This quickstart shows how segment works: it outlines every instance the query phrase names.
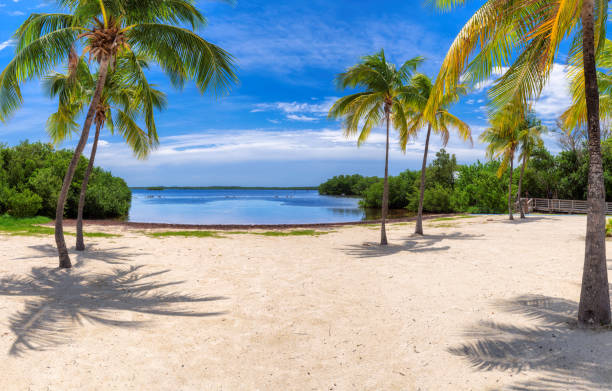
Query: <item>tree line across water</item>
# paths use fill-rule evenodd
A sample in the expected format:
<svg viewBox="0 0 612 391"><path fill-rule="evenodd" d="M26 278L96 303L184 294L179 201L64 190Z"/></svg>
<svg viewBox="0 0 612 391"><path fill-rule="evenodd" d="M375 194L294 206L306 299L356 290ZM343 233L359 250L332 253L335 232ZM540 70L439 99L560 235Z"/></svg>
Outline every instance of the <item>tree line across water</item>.
<svg viewBox="0 0 612 391"><path fill-rule="evenodd" d="M456 157L441 149L426 170L424 202L424 211L431 213L465 212L470 213L502 213L506 211L508 193L509 173L506 169L500 178L497 174L501 163L496 160L463 165L457 163ZM544 146L535 148L526 166L522 186L522 197L586 200L587 194L589 157L585 145L567 147L554 156ZM383 178L354 175L337 175L318 186L321 195L350 196L357 196L362 198L360 205L365 208L380 208L383 189ZM398 175L389 177L389 208L394 209L405 209L416 212L418 207L420 179L420 170L406 170ZM607 139L602 144L602 150L606 195L607 201L612 201L612 139ZM520 166L513 170L513 196L516 197L517 184L519 179Z"/></svg>
<svg viewBox="0 0 612 391"><path fill-rule="evenodd" d="M61 188L64 175L73 154L71 150L55 150L52 145L38 142L30 143L26 141L14 147L10 147L0 144L0 215L9 214L15 217L46 216L51 218L55 216L57 199ZM115 218L127 216L131 202L131 192L124 180L114 176L109 172L96 167L92 172L84 212L85 218ZM74 178L69 191L64 215L70 218L76 218L81 185L89 160L81 155L76 169Z"/></svg>

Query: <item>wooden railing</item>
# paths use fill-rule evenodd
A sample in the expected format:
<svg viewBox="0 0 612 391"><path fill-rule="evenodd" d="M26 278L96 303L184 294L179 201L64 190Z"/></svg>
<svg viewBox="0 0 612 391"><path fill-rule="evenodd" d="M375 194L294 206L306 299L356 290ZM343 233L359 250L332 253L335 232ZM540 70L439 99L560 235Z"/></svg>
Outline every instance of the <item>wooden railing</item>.
<svg viewBox="0 0 612 391"><path fill-rule="evenodd" d="M526 208L528 212L536 211L584 214L587 214L588 205L587 201L577 200L542 199L540 198L521 198L521 202ZM606 202L606 214L612 214L612 202Z"/></svg>

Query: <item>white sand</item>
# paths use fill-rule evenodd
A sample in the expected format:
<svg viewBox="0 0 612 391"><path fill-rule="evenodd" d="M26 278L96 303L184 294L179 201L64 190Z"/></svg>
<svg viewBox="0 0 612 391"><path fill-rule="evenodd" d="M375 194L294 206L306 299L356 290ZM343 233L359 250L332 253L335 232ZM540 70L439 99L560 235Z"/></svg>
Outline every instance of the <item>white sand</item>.
<svg viewBox="0 0 612 391"><path fill-rule="evenodd" d="M105 227L87 227L91 230L119 230L123 237L91 239L89 251L81 257L70 251L77 266L68 272L57 270L52 237L0 237L0 390L487 390L510 389L549 390L612 390L612 332L577 330L573 324L580 290L584 245L585 217L576 216L531 217L525 222L508 223L500 215L426 224L426 238L411 237L413 225L390 225L388 249L375 245L380 233L375 227L344 227L318 237L270 237L238 234L225 238L152 238L135 231Z"/></svg>

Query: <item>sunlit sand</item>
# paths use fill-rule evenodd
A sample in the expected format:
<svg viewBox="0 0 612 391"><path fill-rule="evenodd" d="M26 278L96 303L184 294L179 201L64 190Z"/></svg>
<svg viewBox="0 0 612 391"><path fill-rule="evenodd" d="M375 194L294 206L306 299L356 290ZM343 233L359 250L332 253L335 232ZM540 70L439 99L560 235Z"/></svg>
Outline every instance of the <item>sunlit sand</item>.
<svg viewBox="0 0 612 391"><path fill-rule="evenodd" d="M390 224L388 248L378 247L379 231L374 226L338 227L324 235L275 237L245 234L198 238L153 238L140 231L108 226L91 227L92 231L120 232L121 238L89 238L90 249L81 256L70 250L75 266L72 270L59 270L52 236L32 237L0 236L0 348L3 352L0 390L84 390L107 389L136 390L435 390L560 389L598 390L609 386L612 372L611 334L578 329L575 324L584 252L585 216L531 216L525 221L508 222L504 216L480 216L476 218L425 222L426 237L412 237L413 224Z"/></svg>

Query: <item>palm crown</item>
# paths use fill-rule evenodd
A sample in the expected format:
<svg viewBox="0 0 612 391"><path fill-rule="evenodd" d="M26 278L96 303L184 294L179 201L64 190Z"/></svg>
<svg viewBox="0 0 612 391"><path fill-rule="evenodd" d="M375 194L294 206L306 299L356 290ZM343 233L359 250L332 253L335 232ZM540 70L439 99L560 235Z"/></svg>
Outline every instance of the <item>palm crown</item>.
<svg viewBox="0 0 612 391"><path fill-rule="evenodd" d="M100 127L106 125L112 133L117 133L122 136L138 158L145 158L158 143L158 137L153 116L153 109L163 110L167 101L164 93L154 88L155 86L148 83L142 70L148 68L148 61L143 57L136 58L123 56L118 58L115 68L107 77L100 101L96 110L94 121ZM46 77L44 85L47 92L51 97L58 97L58 110L50 116L47 122L47 131L54 143L59 143L78 130L76 119L87 107L93 96L98 74L92 74L86 63L81 60L72 71L65 74L55 72ZM143 131L139 123L144 116L148 131Z"/></svg>
<svg viewBox="0 0 612 391"><path fill-rule="evenodd" d="M492 76L493 72L509 65L506 72L499 78L489 92L493 104L498 108L502 108L511 102L525 106L538 97L547 81L562 40L570 39L568 62L575 69L582 70L582 33L580 21L582 1L487 0L468 21L456 37L444 60L427 109L427 115L433 115L445 91L454 89L462 77L475 83L487 80ZM604 46L608 5L608 0L595 0L595 38L596 52L600 51ZM439 8L446 9L465 4L467 0L428 0ZM584 76L578 71L575 77L584 80Z"/></svg>
<svg viewBox="0 0 612 391"><path fill-rule="evenodd" d="M330 118L343 117L345 135L349 136L359 133L358 140L359 145L366 141L373 127L381 125L388 112L394 128L407 133L408 113L403 102L403 96L413 90L407 85L416 67L423 61L421 57L416 57L407 61L398 69L392 64L388 62L382 49L379 53L363 57L362 62L352 67L337 77L338 86L343 89L350 88L361 88L366 90L340 98L332 107L329 113Z"/></svg>
<svg viewBox="0 0 612 391"><path fill-rule="evenodd" d="M418 133L419 130L431 124L432 131L441 136L443 144L447 145L450 135L450 129L455 128L462 140L472 142L470 126L448 111L450 106L458 101L461 96L466 94L467 91L465 85L460 85L443 96L442 100L430 121L425 116L425 112L427 105L433 86L430 78L423 74L418 73L413 76L410 82L410 86L414 87L402 96L410 114L408 127L404 130L400 132L400 145L404 151L410 138Z"/></svg>
<svg viewBox="0 0 612 391"><path fill-rule="evenodd" d="M134 60L141 55L146 56L159 65L175 86L182 87L186 80L193 79L200 90L212 89L215 94L226 92L236 80L231 56L222 49L198 36L195 31L205 24L205 19L196 9L192 0L58 0L59 6L69 9L72 13L56 13L32 14L20 27L15 34L16 46L16 55L0 75L0 119L5 120L22 102L20 84L33 78L44 76L69 58L71 50L75 47L82 47L83 51L99 62L105 57L110 57L112 65L118 53ZM177 25L188 24L192 30Z"/></svg>

